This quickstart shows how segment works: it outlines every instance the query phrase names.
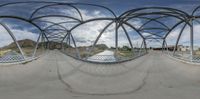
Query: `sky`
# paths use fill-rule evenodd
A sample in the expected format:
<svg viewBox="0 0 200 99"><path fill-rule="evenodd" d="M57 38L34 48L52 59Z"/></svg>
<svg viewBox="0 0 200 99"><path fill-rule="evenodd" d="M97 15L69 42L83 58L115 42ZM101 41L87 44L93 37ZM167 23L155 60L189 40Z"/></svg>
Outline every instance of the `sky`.
<svg viewBox="0 0 200 99"><path fill-rule="evenodd" d="M193 9L200 4L200 1L198 0L0 0L0 3L16 2L25 1L52 1L65 2L82 3L86 3L97 4L105 6L110 8L115 11L115 13L121 14L122 13L130 9L142 7L151 6L162 6L176 8L186 11L190 12Z"/></svg>
<svg viewBox="0 0 200 99"><path fill-rule="evenodd" d="M113 10L118 16L126 11L137 8L144 7L150 7L154 6L163 7L169 7L179 9L184 11L190 14L192 10L196 8L200 2L199 0L42 0L45 1L56 1L60 2L83 3L88 3L102 5L107 7ZM101 30L110 22L108 21L99 21L97 22L91 22L79 27L73 31L72 32L76 41L79 46L90 45L94 42L95 39L98 35L100 30ZM1 19L0 22L4 22L11 29L14 35L17 39L18 40L27 39L31 39L35 41L36 41L39 36L38 35L39 32L34 27L22 22L18 22L11 20L5 19ZM88 7L79 6L85 20L98 17L113 17L110 13L98 8ZM12 14L27 17L30 15L27 13L31 11L31 7L35 6L33 4L32 6L24 7L13 8L11 7L5 8L1 8L0 11L0 15ZM110 47L115 45L114 39L115 35L114 30L114 25L112 24L105 32L100 39L98 43L104 43ZM142 40L140 36L134 31L127 27L126 26L127 31L128 31L131 38L131 40L134 46L138 47L142 42ZM0 36L0 47L10 44L13 41L2 27L0 27L1 28L0 32L2 36ZM119 29L119 46L121 46L125 45L130 46L130 45L122 29ZM180 27L175 30L168 36L170 37L168 41L169 45L173 45L176 40L176 39L181 28L182 27ZM189 27L186 27L180 41L183 44L188 44L189 38L188 31L189 33ZM67 11L67 7L62 9L56 10L54 11L57 13L65 13L65 14L78 17L77 14L70 10ZM9 2L34 1L43 1L41 0L0 0L0 4L9 3ZM141 26L142 22L141 20L131 20L134 22L130 22L136 26ZM162 46L160 45L162 44L153 42L148 45L150 46ZM40 14L49 13L50 13L55 10L44 10L43 13L41 10ZM56 22L61 22L64 20L62 19L47 19ZM63 26L71 28L74 25L70 24L63 24ZM199 28L200 30L200 25L196 25L194 30L198 31ZM196 36L195 39L200 39L200 37ZM84 31L84 36L83 34L83 30L87 30L88 31ZM200 42L196 41L196 45ZM171 21L165 20L169 22ZM46 24L44 25L48 25L50 24Z"/></svg>

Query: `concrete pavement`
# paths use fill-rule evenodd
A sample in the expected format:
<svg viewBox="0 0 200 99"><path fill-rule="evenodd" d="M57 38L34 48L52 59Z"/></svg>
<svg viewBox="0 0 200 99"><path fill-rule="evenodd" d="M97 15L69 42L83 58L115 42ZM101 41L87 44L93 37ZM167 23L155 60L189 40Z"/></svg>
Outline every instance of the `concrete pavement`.
<svg viewBox="0 0 200 99"><path fill-rule="evenodd" d="M200 95L200 66L195 65L191 65L183 63L170 59L160 52L151 52L144 56L137 59L119 64L110 65L100 64L96 64L88 63L76 60L65 55L56 50L49 52L42 57L34 61L25 64L8 66L0 66L0 99L188 99L190 98L195 99L199 99Z"/></svg>

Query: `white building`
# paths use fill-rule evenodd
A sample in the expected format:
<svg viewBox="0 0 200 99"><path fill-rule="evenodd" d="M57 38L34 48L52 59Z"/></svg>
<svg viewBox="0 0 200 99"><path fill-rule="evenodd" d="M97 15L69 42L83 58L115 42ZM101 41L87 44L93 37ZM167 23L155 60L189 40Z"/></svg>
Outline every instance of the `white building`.
<svg viewBox="0 0 200 99"><path fill-rule="evenodd" d="M180 51L189 51L190 50L190 46L187 46L179 45L177 50ZM196 51L200 49L198 46L194 46L193 49Z"/></svg>

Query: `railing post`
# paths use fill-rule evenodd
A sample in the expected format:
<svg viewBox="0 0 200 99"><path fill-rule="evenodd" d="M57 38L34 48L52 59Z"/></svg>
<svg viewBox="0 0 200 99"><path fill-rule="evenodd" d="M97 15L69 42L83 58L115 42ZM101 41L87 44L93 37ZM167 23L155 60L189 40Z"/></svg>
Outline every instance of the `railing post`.
<svg viewBox="0 0 200 99"><path fill-rule="evenodd" d="M191 23L190 28L190 53L191 57L190 61L192 62L193 61L194 49L194 43L193 45L194 41L194 38L193 31L194 33L193 28L193 20L191 18L190 23Z"/></svg>
<svg viewBox="0 0 200 99"><path fill-rule="evenodd" d="M141 56L141 51L144 44L144 38L143 40L139 50L139 56Z"/></svg>
<svg viewBox="0 0 200 99"><path fill-rule="evenodd" d="M33 55L31 56L34 57L35 57L36 52L40 41L40 38L42 38L41 34L42 36L42 33L40 33L38 38L37 41L34 51Z"/></svg>
<svg viewBox="0 0 200 99"><path fill-rule="evenodd" d="M116 21L115 32L115 57L117 60L118 62L118 20L114 20Z"/></svg>
<svg viewBox="0 0 200 99"><path fill-rule="evenodd" d="M2 23L0 23L2 27L3 26L4 27L11 37L13 41L14 41L18 48L24 59L25 61L26 59L25 54L24 53L21 48L21 47L17 41L17 40L14 35L6 25Z"/></svg>

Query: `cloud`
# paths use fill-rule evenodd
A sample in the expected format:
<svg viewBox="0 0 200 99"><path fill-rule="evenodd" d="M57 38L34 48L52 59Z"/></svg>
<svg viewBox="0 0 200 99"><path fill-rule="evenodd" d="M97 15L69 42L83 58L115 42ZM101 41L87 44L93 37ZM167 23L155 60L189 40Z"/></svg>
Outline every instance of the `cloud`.
<svg viewBox="0 0 200 99"><path fill-rule="evenodd" d="M76 42L78 46L83 46L92 45L99 34L103 29L110 21L107 21L103 20L105 21L100 21L90 22L86 24L84 24L77 28L72 32ZM94 10L93 7L86 7L86 10L83 6L79 6L75 5L79 8L84 20L90 20L88 19L107 17L112 17L112 15L104 10L103 9L99 10L98 7ZM115 24L112 24L103 34L98 42L100 44L105 44L109 46L115 46ZM25 29L15 28L11 26L13 32L15 36L18 40L26 39L37 40L38 34L35 33ZM44 10L43 14L51 14L56 13L60 14L67 15L80 19L80 16L75 9L70 9L70 7L62 8L62 7L58 9L53 9L48 12ZM197 5L194 2L190 3L192 1L185 1L180 3L182 4L176 4L181 1L174 1L172 2L162 2L164 1L156 2L162 4L160 5L165 5L181 9L185 9L192 8L190 7ZM142 42L142 40L140 36L133 30L131 28L126 26L126 28L128 32L132 42L134 46L139 46ZM0 47L3 46L7 45L12 42L12 40L6 31L1 26L0 31L1 36L0 39ZM168 45L174 45L175 43L180 30L180 28L178 28L171 32L167 39ZM188 45L190 41L190 33L189 35L190 30L187 26L181 37L179 45L180 44L184 44ZM119 46L128 45L128 41L126 36L123 30L119 28ZM25 14L27 13L19 13L18 9L27 12L32 12L28 10L30 9L23 9L23 7L21 7L17 9L7 9L6 12L2 10L2 14L9 14L7 10L9 10L14 14L26 16L29 16ZM56 18L50 17L52 18L45 18L40 20L44 20L53 22L57 23L67 21L72 21L72 20L65 18ZM199 28L200 30L200 25L195 25L194 28L195 33L194 35L195 41L194 41L196 45L199 45L200 41L200 36L198 32ZM128 22L137 28L138 28L143 24L141 20L131 20ZM65 23L67 24L63 24L61 25L65 27L69 30L70 29L78 23ZM146 2L137 1L141 3L139 4L144 4L149 6L154 3L152 1ZM77 2L78 0L74 1L74 0L57 0L55 1L72 2ZM148 43L152 46L156 46L160 43L156 44L154 42L152 43ZM45 23L44 27L51 25L53 25L49 23ZM150 34L146 33L143 33L144 36L148 36ZM32 6L28 8L31 8L36 5L30 5ZM113 5L113 2L108 4ZM116 2L119 4L122 2ZM167 22L171 23L171 20ZM173 2L175 2L176 2L175 5ZM130 3L131 7L133 6ZM10 0L8 1L12 1L14 0ZM53 1L55 0L51 0L49 1ZM96 1L92 1L90 2L94 2ZM38 1L40 0L35 0Z"/></svg>
<svg viewBox="0 0 200 99"><path fill-rule="evenodd" d="M111 21L109 20L100 20L98 21L93 21L83 24L72 31L72 35L73 35L78 46L89 46L93 44L97 37L100 33ZM109 46L114 46L113 42L115 39L115 25L113 22L112 26L111 24L107 30L103 33L98 42L99 43L103 43ZM97 10L88 11L88 10L81 9L80 11L82 14L83 20L88 20L96 18L102 18L109 17L109 15L107 15L101 11ZM76 13L70 13L71 10L68 9L68 11L63 10L62 12L63 12L71 16L79 17L80 16ZM67 24L64 24L62 25L66 27L70 27L67 29L69 29L75 25L76 24L71 25ZM57 20L51 20L55 22Z"/></svg>
<svg viewBox="0 0 200 99"><path fill-rule="evenodd" d="M181 36L179 43L179 45L185 45L189 46L190 44L190 27L188 26L186 26ZM176 29L170 33L166 40L167 40L168 45L175 45L176 42L181 29L181 27L180 27ZM194 45L196 46L200 46L200 34L199 29L200 31L200 25L198 24L194 24Z"/></svg>
<svg viewBox="0 0 200 99"><path fill-rule="evenodd" d="M39 36L39 34L37 33L33 33L29 31L23 30L11 29L12 32L17 40L29 39L34 41L38 41L37 40ZM14 41L13 40L7 31L1 26L0 27L0 35L1 33L0 40L0 47L2 47L10 44Z"/></svg>
<svg viewBox="0 0 200 99"><path fill-rule="evenodd" d="M111 21L106 20L102 20L100 21L95 21L89 22L78 27L72 31L72 33L76 42L78 46L89 46L93 44L99 34ZM115 25L113 22L113 24L109 26L99 39L98 44L105 44L110 47L113 46L115 46ZM12 31L17 39L19 40L26 39L37 40L38 34L36 34L30 31L25 30L18 28L13 28L11 25ZM101 18L110 17L110 13L109 15L100 10L90 10L80 9L81 12L84 20L87 20L95 18ZM134 46L138 46L142 41L140 36L134 31L129 27L125 26L127 31L128 31L129 35L131 38L131 42L132 42ZM128 45L129 45L128 39L127 38L123 30L121 29L119 29L119 46ZM80 18L79 14L78 13L71 9L61 9L63 10L59 10L58 13L62 13L68 15L78 18ZM71 19L61 18L56 18L50 17L52 18L44 18L39 20L49 21L57 23L68 21L72 21ZM12 41L7 33L4 29L1 29L0 33L5 33L3 34L7 37L3 38L0 37L0 41L2 38L5 41L0 43L3 46L10 44ZM62 24L62 26L67 27L68 31L70 29L78 23L71 24L69 23L64 23L66 24ZM139 27L141 24L142 23L138 20L130 22L135 25L133 26ZM44 28L51 25L53 25L49 23L45 23L45 25L40 25Z"/></svg>

